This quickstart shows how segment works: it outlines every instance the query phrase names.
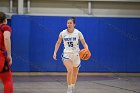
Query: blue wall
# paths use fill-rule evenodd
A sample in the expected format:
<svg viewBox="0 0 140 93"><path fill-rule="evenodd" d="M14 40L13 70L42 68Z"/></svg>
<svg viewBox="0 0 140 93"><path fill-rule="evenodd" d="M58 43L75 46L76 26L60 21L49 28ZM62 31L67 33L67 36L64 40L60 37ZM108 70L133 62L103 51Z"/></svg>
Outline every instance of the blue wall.
<svg viewBox="0 0 140 93"><path fill-rule="evenodd" d="M92 54L92 58L87 61L82 61L82 66L80 69L81 72L140 72L140 19L138 18L108 18L88 17L76 17L76 28L80 30L83 34L87 43ZM13 30L12 37L12 49L13 61L12 70L15 71L21 71L26 72L30 71L35 72L33 71L51 72L55 71L56 72L61 72L66 71L61 60L61 55L63 48L63 44L61 44L61 48L60 46L57 56L58 60L55 62L52 57L53 55L54 47L60 32L61 31L66 28L66 22L68 17L48 16L26 16L16 15L11 18L13 19L12 20L11 25ZM81 44L79 48L82 48Z"/></svg>

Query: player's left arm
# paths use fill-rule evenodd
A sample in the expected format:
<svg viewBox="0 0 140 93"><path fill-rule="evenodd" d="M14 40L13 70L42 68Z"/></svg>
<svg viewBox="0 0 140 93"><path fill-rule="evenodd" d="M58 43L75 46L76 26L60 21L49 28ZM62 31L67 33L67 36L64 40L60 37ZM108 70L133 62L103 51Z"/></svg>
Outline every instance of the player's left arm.
<svg viewBox="0 0 140 93"><path fill-rule="evenodd" d="M82 33L80 31L79 34L79 38L84 48L84 49L88 49L88 46L86 42Z"/></svg>
<svg viewBox="0 0 140 93"><path fill-rule="evenodd" d="M84 49L88 49L88 47L87 43L86 43L84 38L80 40L84 48Z"/></svg>

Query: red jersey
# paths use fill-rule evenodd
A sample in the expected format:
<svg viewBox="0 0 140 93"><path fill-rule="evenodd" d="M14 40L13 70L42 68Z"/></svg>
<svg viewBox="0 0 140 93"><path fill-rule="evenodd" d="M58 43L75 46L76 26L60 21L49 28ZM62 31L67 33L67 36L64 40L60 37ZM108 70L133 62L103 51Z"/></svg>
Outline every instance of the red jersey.
<svg viewBox="0 0 140 93"><path fill-rule="evenodd" d="M8 31L11 32L12 31L10 26L9 26L5 24L0 24L0 51L6 51L4 43L4 34L3 36L4 31Z"/></svg>

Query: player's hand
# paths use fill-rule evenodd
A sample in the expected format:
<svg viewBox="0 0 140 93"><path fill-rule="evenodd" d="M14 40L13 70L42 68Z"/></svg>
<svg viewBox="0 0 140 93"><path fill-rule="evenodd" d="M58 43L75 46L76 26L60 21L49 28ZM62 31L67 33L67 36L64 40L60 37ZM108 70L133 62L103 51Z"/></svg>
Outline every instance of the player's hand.
<svg viewBox="0 0 140 93"><path fill-rule="evenodd" d="M9 57L8 55L6 59L10 66L11 64L12 66L12 58L10 54Z"/></svg>
<svg viewBox="0 0 140 93"><path fill-rule="evenodd" d="M56 60L57 60L56 57L56 53L53 54L53 59Z"/></svg>

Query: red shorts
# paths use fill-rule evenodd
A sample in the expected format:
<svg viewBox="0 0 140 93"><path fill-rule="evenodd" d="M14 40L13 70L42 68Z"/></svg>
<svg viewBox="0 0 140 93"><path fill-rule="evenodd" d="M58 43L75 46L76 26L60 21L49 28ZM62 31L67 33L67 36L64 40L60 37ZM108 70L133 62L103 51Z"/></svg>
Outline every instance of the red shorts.
<svg viewBox="0 0 140 93"><path fill-rule="evenodd" d="M2 72L4 65L5 61L5 57L4 53L1 53L0 51L0 72Z"/></svg>

